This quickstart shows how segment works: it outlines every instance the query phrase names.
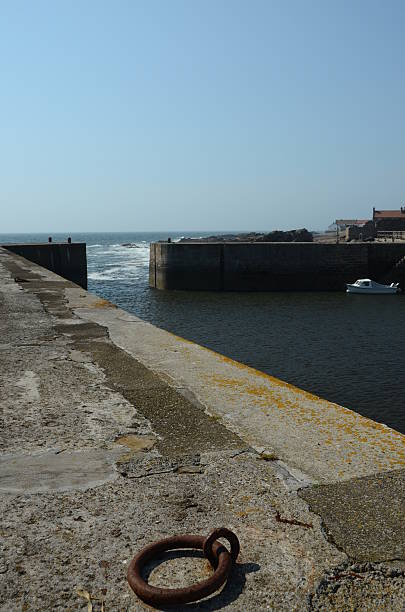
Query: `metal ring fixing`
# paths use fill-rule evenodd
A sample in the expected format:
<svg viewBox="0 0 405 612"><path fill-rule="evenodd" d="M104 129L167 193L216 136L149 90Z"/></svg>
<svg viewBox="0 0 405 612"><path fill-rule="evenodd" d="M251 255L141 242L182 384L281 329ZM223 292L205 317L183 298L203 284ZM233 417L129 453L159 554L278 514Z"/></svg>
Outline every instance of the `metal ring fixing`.
<svg viewBox="0 0 405 612"><path fill-rule="evenodd" d="M134 592L146 603L152 606L172 605L189 603L205 598L219 589L226 582L239 551L239 543L235 534L224 527L212 532L208 537L192 535L175 536L158 541L142 549L133 559L128 568L127 579ZM189 548L203 550L208 559L215 570L211 577L188 587L176 589L171 589L151 586L142 578L142 571L146 563L161 553L171 550ZM231 554L221 543L216 540L217 537L225 537L231 543Z"/></svg>
<svg viewBox="0 0 405 612"><path fill-rule="evenodd" d="M206 539L204 543L203 548L204 556L210 561L211 565L215 566L216 560L216 556L213 550L213 545L215 541L219 538L223 538L227 539L230 544L231 548L230 554L233 562L234 563L239 555L240 547L239 541L237 537L233 532L226 528L222 527L214 530Z"/></svg>

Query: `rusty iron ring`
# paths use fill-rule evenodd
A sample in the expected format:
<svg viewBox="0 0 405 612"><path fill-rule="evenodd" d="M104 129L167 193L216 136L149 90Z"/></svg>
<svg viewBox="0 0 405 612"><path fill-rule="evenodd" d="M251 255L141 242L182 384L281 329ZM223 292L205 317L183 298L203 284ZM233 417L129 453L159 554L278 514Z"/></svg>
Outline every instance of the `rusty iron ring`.
<svg viewBox="0 0 405 612"><path fill-rule="evenodd" d="M224 528L213 531L208 537L192 535L175 536L158 541L142 549L132 560L128 568L127 579L133 591L146 603L153 606L184 604L203 599L218 590L226 582L239 551L239 541L234 533ZM185 548L201 549L209 554L208 559L215 570L211 577L188 587L176 589L171 589L151 586L142 578L142 571L146 563L159 554L171 550ZM217 541L215 537L224 537L230 541L231 547L231 554L221 543Z"/></svg>
<svg viewBox="0 0 405 612"><path fill-rule="evenodd" d="M216 555L213 550L213 545L215 541L219 538L223 538L227 539L230 544L231 548L230 554L232 559L232 562L235 563L240 551L240 546L239 541L236 535L230 530L226 528L222 527L214 530L205 540L203 547L204 556L210 561L211 565L215 567L216 561Z"/></svg>

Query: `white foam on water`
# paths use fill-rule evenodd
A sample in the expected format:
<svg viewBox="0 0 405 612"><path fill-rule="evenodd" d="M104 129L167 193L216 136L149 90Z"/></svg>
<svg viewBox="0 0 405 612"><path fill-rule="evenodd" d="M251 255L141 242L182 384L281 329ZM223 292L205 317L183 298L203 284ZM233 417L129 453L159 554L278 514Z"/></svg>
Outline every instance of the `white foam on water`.
<svg viewBox="0 0 405 612"><path fill-rule="evenodd" d="M101 250L103 251L92 252L92 257L99 257L101 255L108 255L110 254L110 250Z"/></svg>
<svg viewBox="0 0 405 612"><path fill-rule="evenodd" d="M88 280L101 282L116 281L137 281L144 280L147 275L147 268L149 264L149 242L143 239L142 241L129 243L131 247L125 246L121 243L92 245L93 249L88 252Z"/></svg>
<svg viewBox="0 0 405 612"><path fill-rule="evenodd" d="M88 262L88 279L94 281L100 281L137 280L145 276L147 267L149 262L149 244L146 240L141 242L133 243L134 247L126 247L121 244L101 245L102 250L94 250L89 253Z"/></svg>
<svg viewBox="0 0 405 612"><path fill-rule="evenodd" d="M108 276L102 273L94 272L89 272L88 275L88 279L90 280L99 281L106 280L110 280L112 279Z"/></svg>

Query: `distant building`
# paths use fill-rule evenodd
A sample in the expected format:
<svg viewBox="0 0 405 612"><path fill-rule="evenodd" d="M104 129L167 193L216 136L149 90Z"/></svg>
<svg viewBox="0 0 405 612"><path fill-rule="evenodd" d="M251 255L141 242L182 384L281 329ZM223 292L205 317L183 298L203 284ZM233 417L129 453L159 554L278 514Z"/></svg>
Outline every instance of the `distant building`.
<svg viewBox="0 0 405 612"><path fill-rule="evenodd" d="M374 221L370 220L362 224L356 224L346 227L346 241L349 242L353 240L370 240L376 238L376 231Z"/></svg>
<svg viewBox="0 0 405 612"><path fill-rule="evenodd" d="M331 231L336 231L337 228L339 231L343 231L348 227L352 226L363 227L370 220L348 219L337 219L334 223L330 225L328 229Z"/></svg>
<svg viewBox="0 0 405 612"><path fill-rule="evenodd" d="M373 207L373 220L377 231L405 231L405 207L403 206L398 210L377 210Z"/></svg>

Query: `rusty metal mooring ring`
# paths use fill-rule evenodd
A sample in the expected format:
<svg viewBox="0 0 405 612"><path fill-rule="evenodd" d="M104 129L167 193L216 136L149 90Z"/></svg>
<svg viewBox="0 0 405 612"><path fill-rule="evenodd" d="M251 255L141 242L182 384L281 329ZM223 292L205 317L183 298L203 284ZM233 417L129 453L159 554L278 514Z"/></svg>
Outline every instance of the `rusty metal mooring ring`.
<svg viewBox="0 0 405 612"><path fill-rule="evenodd" d="M175 536L158 541L142 549L133 559L128 568L127 579L134 592L146 603L153 606L183 604L193 602L209 596L221 587L227 579L239 553L239 542L237 536L227 528L220 528L213 531L208 537L192 535ZM215 570L210 578L188 587L176 589L161 588L149 585L142 577L142 571L146 563L159 554L170 550L190 548L203 550L205 555ZM230 542L231 552L217 540L218 536L225 538Z"/></svg>

